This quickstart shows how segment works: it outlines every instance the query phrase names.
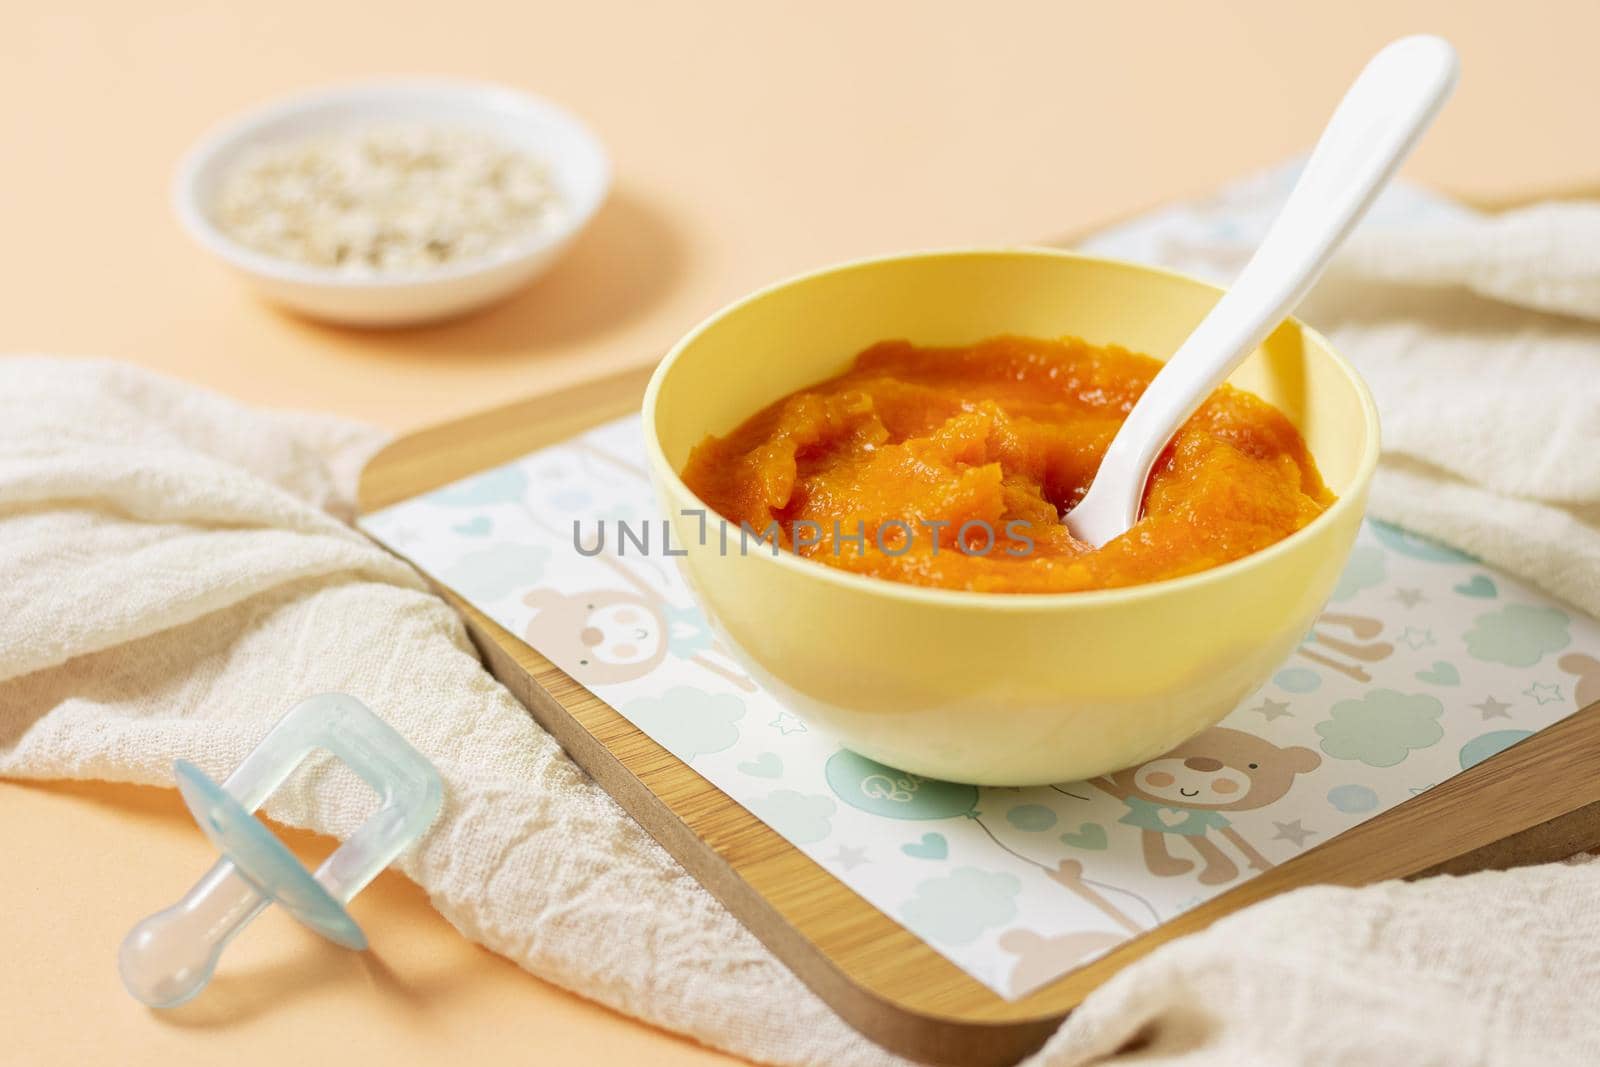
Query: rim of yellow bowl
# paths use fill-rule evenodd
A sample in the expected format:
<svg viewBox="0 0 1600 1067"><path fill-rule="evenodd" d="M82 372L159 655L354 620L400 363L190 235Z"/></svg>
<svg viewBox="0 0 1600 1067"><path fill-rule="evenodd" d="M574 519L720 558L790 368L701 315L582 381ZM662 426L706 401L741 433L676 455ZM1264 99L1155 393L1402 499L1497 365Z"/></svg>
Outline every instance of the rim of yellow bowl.
<svg viewBox="0 0 1600 1067"><path fill-rule="evenodd" d="M1289 551L1365 499L1365 491L1375 471L1380 453L1380 425L1376 404L1364 379L1322 334L1291 315L1288 320L1317 341L1358 395L1366 433L1363 451L1349 490L1307 525L1264 549L1196 573L1128 586L1057 593L1021 593L956 590L916 585L840 570L781 549L778 554L758 553L747 556L757 564L790 568L807 577L866 594L891 596L932 605L1012 611L1066 608L1075 605L1087 608L1105 603L1137 601L1227 580L1233 574ZM1021 246L939 249L868 257L792 275L763 287L717 310L684 335L661 360L648 382L641 407L646 448L653 465L674 481L678 489L712 514L719 514L690 489L664 455L656 430L656 405L662 383L680 356L705 332L736 311L781 289L820 277L871 268L885 263L944 258L983 257L1032 257L1069 259L1180 280L1221 295L1225 288L1163 267L1045 247Z"/></svg>

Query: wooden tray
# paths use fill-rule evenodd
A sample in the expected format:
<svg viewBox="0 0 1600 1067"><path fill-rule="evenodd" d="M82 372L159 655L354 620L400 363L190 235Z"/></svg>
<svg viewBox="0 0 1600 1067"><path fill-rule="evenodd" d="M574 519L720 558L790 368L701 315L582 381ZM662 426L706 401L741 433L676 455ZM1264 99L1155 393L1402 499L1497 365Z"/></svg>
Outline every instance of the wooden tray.
<svg viewBox="0 0 1600 1067"><path fill-rule="evenodd" d="M439 592L461 613L488 666L585 770L839 1014L873 1040L909 1057L942 1064L993 1065L1012 1063L1041 1044L1073 1007L1117 970L1163 943L1273 894L1311 883L1356 885L1389 878L1510 866L1562 858L1600 843L1600 704L1596 704L1460 775L1206 903L1016 1002L1001 999L848 888L536 652L443 587ZM649 370L639 369L432 428L396 440L369 463L359 488L362 512L373 511L517 457L637 408Z"/></svg>

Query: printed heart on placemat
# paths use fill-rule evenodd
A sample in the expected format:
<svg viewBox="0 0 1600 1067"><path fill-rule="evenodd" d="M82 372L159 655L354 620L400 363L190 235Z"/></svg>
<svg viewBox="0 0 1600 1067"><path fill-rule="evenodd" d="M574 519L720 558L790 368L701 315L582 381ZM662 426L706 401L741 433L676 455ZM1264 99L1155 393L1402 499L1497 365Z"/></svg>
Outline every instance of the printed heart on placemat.
<svg viewBox="0 0 1600 1067"><path fill-rule="evenodd" d="M944 835L934 832L924 833L919 843L902 844L902 850L905 854L914 858L936 860L941 860L946 858L948 854L948 843Z"/></svg>
<svg viewBox="0 0 1600 1067"><path fill-rule="evenodd" d="M1159 820L1164 826L1175 827L1184 823L1191 817L1191 813L1186 809L1164 807L1157 809L1156 813Z"/></svg>
<svg viewBox="0 0 1600 1067"><path fill-rule="evenodd" d="M1454 591L1465 596L1488 599L1496 597L1498 590L1492 579L1485 575L1477 574L1467 581L1453 586Z"/></svg>
<svg viewBox="0 0 1600 1067"><path fill-rule="evenodd" d="M1061 833L1059 840L1072 847L1088 850L1103 850L1107 848L1108 842L1106 831L1101 825L1094 823L1083 823L1076 832Z"/></svg>
<svg viewBox="0 0 1600 1067"><path fill-rule="evenodd" d="M1418 680L1433 684L1448 686L1459 685L1460 677L1458 670L1450 663L1443 661L1435 661L1430 669L1416 672L1415 676Z"/></svg>
<svg viewBox="0 0 1600 1067"><path fill-rule="evenodd" d="M777 778L782 774L783 768L782 759L774 752L762 752L756 759L739 763L737 768L743 773L757 777L766 778Z"/></svg>

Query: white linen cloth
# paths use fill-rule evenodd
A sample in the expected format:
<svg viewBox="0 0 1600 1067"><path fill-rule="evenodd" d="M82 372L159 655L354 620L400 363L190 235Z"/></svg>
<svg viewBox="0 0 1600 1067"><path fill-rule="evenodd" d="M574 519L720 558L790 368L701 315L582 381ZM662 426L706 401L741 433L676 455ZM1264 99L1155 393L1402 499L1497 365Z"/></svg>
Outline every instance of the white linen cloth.
<svg viewBox="0 0 1600 1067"><path fill-rule="evenodd" d="M356 471L381 436L333 418L265 413L117 364L19 357L0 360L0 776L98 778L167 786L175 757L224 776L296 697L339 689L368 702L436 763L448 784L445 808L434 828L399 864L457 929L541 976L621 1010L753 1059L784 1064L846 1065L899 1063L841 1023L573 765L478 663L460 622L412 571L345 525ZM1090 998L1040 1053L1038 1063L1239 1064L1600 1063L1600 865L1563 865L1352 890L1304 889L1248 910L1133 965ZM1397 234L1364 236L1306 308L1372 380L1385 418L1388 448L1372 509L1519 572L1592 613L1600 613L1600 326L1600 209L1561 204L1489 221L1460 216L1422 240ZM265 805L277 821L344 836L369 812L369 795L342 766L315 761ZM1237 250L1221 242L1176 251L1222 270Z"/></svg>
<svg viewBox="0 0 1600 1067"><path fill-rule="evenodd" d="M1383 426L1383 456L1368 512L1437 538L1525 577L1595 616L1600 611L1600 202L1547 203L1495 216L1481 215L1401 184L1388 190L1297 313L1357 366L1377 399ZM1086 242L1088 249L1156 263L1224 282L1242 267L1298 171L1286 166L1236 184L1212 201L1166 209Z"/></svg>

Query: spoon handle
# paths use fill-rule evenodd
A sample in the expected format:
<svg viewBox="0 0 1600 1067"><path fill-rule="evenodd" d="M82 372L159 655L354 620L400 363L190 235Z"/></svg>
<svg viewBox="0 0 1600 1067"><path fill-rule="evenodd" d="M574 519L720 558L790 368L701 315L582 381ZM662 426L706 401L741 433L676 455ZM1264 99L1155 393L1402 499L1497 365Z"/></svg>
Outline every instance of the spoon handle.
<svg viewBox="0 0 1600 1067"><path fill-rule="evenodd" d="M1149 471L1172 436L1204 401L1292 310L1317 280L1335 250L1357 223L1428 127L1454 86L1459 65L1453 47L1439 37L1418 34L1389 44L1368 63L1333 115L1282 210L1239 277L1148 386L1111 442L1088 494L1066 519L1074 535L1097 546L1126 531L1137 519Z"/></svg>

